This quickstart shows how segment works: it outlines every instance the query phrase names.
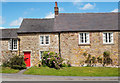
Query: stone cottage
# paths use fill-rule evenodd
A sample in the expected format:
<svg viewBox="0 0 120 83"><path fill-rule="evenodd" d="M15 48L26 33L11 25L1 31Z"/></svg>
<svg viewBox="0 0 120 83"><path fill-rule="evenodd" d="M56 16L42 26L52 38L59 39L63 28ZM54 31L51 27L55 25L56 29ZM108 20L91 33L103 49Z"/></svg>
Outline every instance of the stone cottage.
<svg viewBox="0 0 120 83"><path fill-rule="evenodd" d="M46 19L39 19L27 18L23 19L22 24L21 22L20 28L16 29L2 29L2 36L0 36L1 49L1 53L2 59L0 59L4 61L6 60L10 57L14 55L24 55L28 59L24 62L26 62L28 68L29 67L35 65L41 60L41 56L44 51L53 51L61 54L61 55L65 60L69 60L72 65L75 66L79 66L82 62L84 59L83 53L88 53L95 57L102 56L104 51L110 51L113 62L114 65L118 65L118 56L120 53L120 34L118 24L118 13L59 13L59 8L58 10L57 2L55 2L55 8L54 6L55 12L55 18Z"/></svg>

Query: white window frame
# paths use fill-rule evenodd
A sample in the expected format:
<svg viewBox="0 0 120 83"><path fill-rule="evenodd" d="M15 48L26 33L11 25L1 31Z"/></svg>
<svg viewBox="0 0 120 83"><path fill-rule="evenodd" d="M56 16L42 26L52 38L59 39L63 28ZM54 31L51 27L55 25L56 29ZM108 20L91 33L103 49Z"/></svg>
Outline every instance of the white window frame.
<svg viewBox="0 0 120 83"><path fill-rule="evenodd" d="M39 51L39 60L41 61L42 60L42 56L41 52L45 52L43 51Z"/></svg>
<svg viewBox="0 0 120 83"><path fill-rule="evenodd" d="M114 39L113 32L108 32L103 32L103 44L114 44ZM110 40L108 34L109 36L109 33L113 34L112 35L112 39L110 43L109 40ZM104 38L106 38L104 34L107 33L107 42L105 41L106 39Z"/></svg>
<svg viewBox="0 0 120 83"><path fill-rule="evenodd" d="M40 35L40 39L42 36L43 38L43 44L41 44L42 40L41 42L41 38L40 40L40 45L44 45L44 36L42 35Z"/></svg>
<svg viewBox="0 0 120 83"><path fill-rule="evenodd" d="M13 50L18 50L18 40L17 39L13 39ZM16 43L17 47L16 49L14 49L14 40L17 40L17 45Z"/></svg>
<svg viewBox="0 0 120 83"><path fill-rule="evenodd" d="M50 37L51 36L47 35L46 34L44 39L45 43L44 41L45 45L49 45L50 43ZM48 44L46 44L46 37L48 36L49 37L48 42Z"/></svg>
<svg viewBox="0 0 120 83"><path fill-rule="evenodd" d="M11 38L8 42L8 50L12 50L12 41Z"/></svg>
<svg viewBox="0 0 120 83"><path fill-rule="evenodd" d="M10 50L17 51L18 49L18 40L16 39L10 39L8 42L8 50ZM17 49L14 49L14 40L17 40ZM13 48L12 49L12 47L13 47Z"/></svg>
<svg viewBox="0 0 120 83"><path fill-rule="evenodd" d="M90 44L90 36L89 35L90 35L89 32L81 32L80 31L79 36L79 44ZM86 35L87 36L89 37L87 38L88 40L88 42L85 42L85 34L85 33L88 34L88 35ZM83 42L81 42L80 36L81 38L80 34L81 33L83 33Z"/></svg>
<svg viewBox="0 0 120 83"><path fill-rule="evenodd" d="M43 44L41 44L41 39L40 41L40 45L50 45L50 36L48 35L44 35L40 35L40 38L42 36L43 38ZM46 36L48 36L49 37L48 44L46 44Z"/></svg>

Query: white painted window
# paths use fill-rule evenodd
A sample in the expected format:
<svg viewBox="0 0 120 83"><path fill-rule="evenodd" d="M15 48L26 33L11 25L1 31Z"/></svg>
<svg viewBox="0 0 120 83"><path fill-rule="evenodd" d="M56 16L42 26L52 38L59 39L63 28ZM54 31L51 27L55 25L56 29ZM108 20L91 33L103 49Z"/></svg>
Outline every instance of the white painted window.
<svg viewBox="0 0 120 83"><path fill-rule="evenodd" d="M45 51L40 51L39 58L41 61L42 59L42 55L44 52Z"/></svg>
<svg viewBox="0 0 120 83"><path fill-rule="evenodd" d="M43 45L44 45L44 36L40 36L40 44Z"/></svg>
<svg viewBox="0 0 120 83"><path fill-rule="evenodd" d="M49 36L45 36L45 44L47 44L48 46L49 42Z"/></svg>
<svg viewBox="0 0 120 83"><path fill-rule="evenodd" d="M13 40L13 50L18 50L18 41L17 40Z"/></svg>
<svg viewBox="0 0 120 83"><path fill-rule="evenodd" d="M103 32L103 44L113 44L113 32Z"/></svg>
<svg viewBox="0 0 120 83"><path fill-rule="evenodd" d="M50 37L48 36L40 36L40 45L49 45L50 43Z"/></svg>
<svg viewBox="0 0 120 83"><path fill-rule="evenodd" d="M79 33L79 44L89 44L90 42L89 37L89 33L87 32L82 32L84 33Z"/></svg>
<svg viewBox="0 0 120 83"><path fill-rule="evenodd" d="M8 49L11 50L18 50L18 40L16 39L10 39L8 43Z"/></svg>
<svg viewBox="0 0 120 83"><path fill-rule="evenodd" d="M11 38L8 42L8 50L12 50L12 40Z"/></svg>

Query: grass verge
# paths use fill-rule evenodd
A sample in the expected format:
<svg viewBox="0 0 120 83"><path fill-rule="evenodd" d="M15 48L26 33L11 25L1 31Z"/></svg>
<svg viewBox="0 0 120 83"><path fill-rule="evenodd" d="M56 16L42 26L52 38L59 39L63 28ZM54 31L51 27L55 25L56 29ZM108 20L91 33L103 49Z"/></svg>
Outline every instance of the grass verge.
<svg viewBox="0 0 120 83"><path fill-rule="evenodd" d="M60 76L118 76L118 68L114 68L104 67L65 67L59 70L53 69L55 68L43 67L38 68L40 67L33 67L29 68L26 72L25 70L24 74L39 75L45 75Z"/></svg>
<svg viewBox="0 0 120 83"><path fill-rule="evenodd" d="M18 73L20 71L16 69L12 69L8 67L0 67L0 73Z"/></svg>

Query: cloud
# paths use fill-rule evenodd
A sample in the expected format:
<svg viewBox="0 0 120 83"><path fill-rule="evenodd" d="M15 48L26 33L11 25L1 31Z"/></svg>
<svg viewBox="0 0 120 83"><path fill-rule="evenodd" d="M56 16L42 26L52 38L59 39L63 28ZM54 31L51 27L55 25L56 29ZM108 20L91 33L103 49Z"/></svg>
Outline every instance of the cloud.
<svg viewBox="0 0 120 83"><path fill-rule="evenodd" d="M54 13L51 12L44 17L46 18L54 18L55 14L54 16Z"/></svg>
<svg viewBox="0 0 120 83"><path fill-rule="evenodd" d="M0 27L0 29L6 29L4 27Z"/></svg>
<svg viewBox="0 0 120 83"><path fill-rule="evenodd" d="M21 23L23 19L24 18L20 17L18 19L11 22L10 25L11 26L19 26Z"/></svg>
<svg viewBox="0 0 120 83"><path fill-rule="evenodd" d="M93 5L89 3L80 8L78 9L85 10L94 9L95 8L95 4Z"/></svg>
<svg viewBox="0 0 120 83"><path fill-rule="evenodd" d="M83 0L74 0L73 3L73 5L77 5L77 6L81 5Z"/></svg>
<svg viewBox="0 0 120 83"><path fill-rule="evenodd" d="M2 2L7 1L5 0L0 0Z"/></svg>
<svg viewBox="0 0 120 83"><path fill-rule="evenodd" d="M59 11L64 11L64 8L61 7L60 9L59 7Z"/></svg>
<svg viewBox="0 0 120 83"><path fill-rule="evenodd" d="M115 10L111 11L112 12L118 12L118 9L113 9Z"/></svg>

